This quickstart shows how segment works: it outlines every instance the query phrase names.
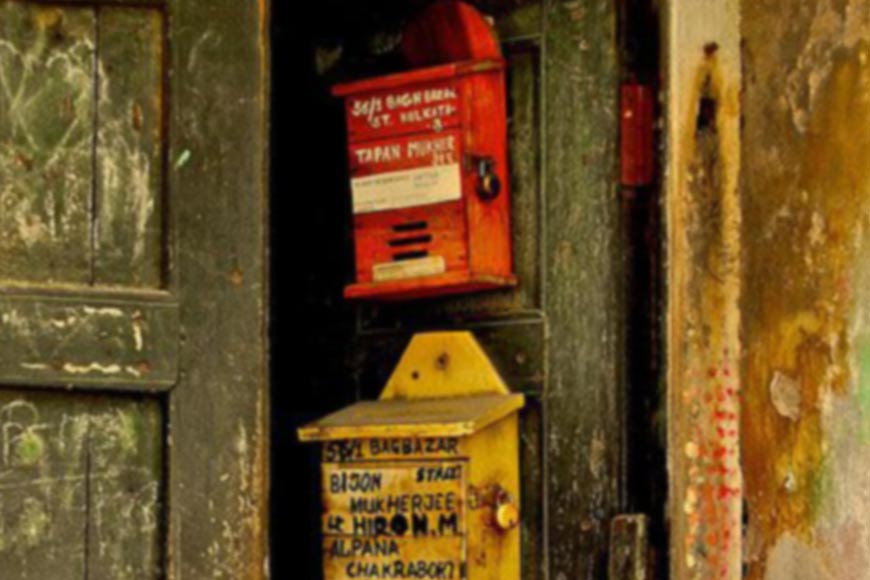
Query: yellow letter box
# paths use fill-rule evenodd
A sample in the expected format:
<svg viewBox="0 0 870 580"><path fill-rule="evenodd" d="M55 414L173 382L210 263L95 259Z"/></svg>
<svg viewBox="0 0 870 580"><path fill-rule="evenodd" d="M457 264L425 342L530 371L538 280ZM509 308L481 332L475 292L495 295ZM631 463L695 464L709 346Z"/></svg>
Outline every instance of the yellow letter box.
<svg viewBox="0 0 870 580"><path fill-rule="evenodd" d="M328 580L393 579L519 580L519 486L517 413L524 405L524 397L510 392L471 333L419 334L412 340L378 401L358 403L299 430L301 440L323 442L322 472L324 577Z"/></svg>

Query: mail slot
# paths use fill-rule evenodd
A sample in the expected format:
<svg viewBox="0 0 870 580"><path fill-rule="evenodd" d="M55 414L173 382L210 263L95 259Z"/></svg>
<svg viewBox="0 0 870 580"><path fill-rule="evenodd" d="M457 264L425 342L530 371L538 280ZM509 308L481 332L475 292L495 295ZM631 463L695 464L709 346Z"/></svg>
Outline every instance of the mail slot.
<svg viewBox="0 0 870 580"><path fill-rule="evenodd" d="M377 401L358 403L299 430L301 440L322 443L323 559L325 580L404 578L490 580L519 580L520 520L518 450L518 412L524 405L523 395L512 395L477 342L469 333L434 333L414 337Z"/></svg>
<svg viewBox="0 0 870 580"><path fill-rule="evenodd" d="M505 83L505 64L497 41L488 23L474 8L461 2L436 2L407 27L403 44L407 62L426 65L403 73L336 86L333 93L345 100L355 244L355 282L345 289L345 297L361 299L405 299L513 286L517 282L512 272Z"/></svg>

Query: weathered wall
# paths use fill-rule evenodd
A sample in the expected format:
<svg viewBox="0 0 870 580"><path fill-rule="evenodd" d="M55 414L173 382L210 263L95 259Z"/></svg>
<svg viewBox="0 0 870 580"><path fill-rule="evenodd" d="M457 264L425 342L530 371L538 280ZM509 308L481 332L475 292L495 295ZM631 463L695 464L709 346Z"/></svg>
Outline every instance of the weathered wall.
<svg viewBox="0 0 870 580"><path fill-rule="evenodd" d="M743 431L742 445L748 523L745 554L749 579L779 580L824 579L870 579L870 360L870 240L867 235L870 199L870 70L869 66L870 0L746 0L742 1L744 42L743 241L745 264L742 322L745 341Z"/></svg>

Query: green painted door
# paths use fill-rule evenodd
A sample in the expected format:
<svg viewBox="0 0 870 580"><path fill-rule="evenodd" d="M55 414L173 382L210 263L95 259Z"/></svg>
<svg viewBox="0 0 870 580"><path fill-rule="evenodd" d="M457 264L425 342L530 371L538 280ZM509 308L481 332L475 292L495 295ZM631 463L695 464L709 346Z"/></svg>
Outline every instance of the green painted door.
<svg viewBox="0 0 870 580"><path fill-rule="evenodd" d="M207 578L258 578L263 576L265 479L263 421L266 409L264 220L265 212L265 6L234 1L135 0L43 2L0 0L0 569L4 580Z"/></svg>

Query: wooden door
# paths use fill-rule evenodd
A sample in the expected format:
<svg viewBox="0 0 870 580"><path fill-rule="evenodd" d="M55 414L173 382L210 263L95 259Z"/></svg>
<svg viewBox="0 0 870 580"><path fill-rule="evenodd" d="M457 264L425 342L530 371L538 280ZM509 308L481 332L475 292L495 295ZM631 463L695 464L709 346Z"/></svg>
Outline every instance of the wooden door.
<svg viewBox="0 0 870 580"><path fill-rule="evenodd" d="M261 578L265 570L265 366L265 151L266 9L263 3L228 0L66 0L59 2L0 0L0 568L4 580L207 578Z"/></svg>

